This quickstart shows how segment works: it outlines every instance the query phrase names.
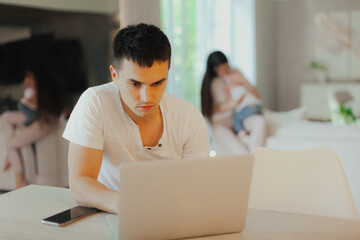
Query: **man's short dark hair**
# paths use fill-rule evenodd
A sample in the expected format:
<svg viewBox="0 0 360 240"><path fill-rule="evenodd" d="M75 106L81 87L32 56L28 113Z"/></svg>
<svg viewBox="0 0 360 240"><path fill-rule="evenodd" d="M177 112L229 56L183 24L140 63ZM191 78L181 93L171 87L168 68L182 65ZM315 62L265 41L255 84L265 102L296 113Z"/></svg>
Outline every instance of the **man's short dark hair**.
<svg viewBox="0 0 360 240"><path fill-rule="evenodd" d="M115 37L113 43L113 50L114 64L119 65L123 59L131 60L137 64L142 67L151 67L155 61L158 62L164 62L169 61L170 65L171 52L171 48L170 43L167 37L157 26L141 23L137 25L131 25L127 27L120 30Z"/></svg>

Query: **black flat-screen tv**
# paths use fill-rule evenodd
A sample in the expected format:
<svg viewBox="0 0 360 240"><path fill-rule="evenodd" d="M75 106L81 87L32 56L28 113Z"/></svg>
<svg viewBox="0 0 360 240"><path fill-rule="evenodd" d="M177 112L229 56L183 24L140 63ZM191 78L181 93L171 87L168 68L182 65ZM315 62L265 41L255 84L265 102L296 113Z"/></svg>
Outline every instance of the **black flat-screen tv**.
<svg viewBox="0 0 360 240"><path fill-rule="evenodd" d="M40 35L36 35L31 38L7 43L0 45L0 85L6 86L21 83L24 79L26 67L29 65L33 65L39 62L46 63L53 68L59 76L64 82L68 94L83 92L88 87L85 63L84 64L81 42L77 39L66 39L56 40L53 34L42 34Z"/></svg>

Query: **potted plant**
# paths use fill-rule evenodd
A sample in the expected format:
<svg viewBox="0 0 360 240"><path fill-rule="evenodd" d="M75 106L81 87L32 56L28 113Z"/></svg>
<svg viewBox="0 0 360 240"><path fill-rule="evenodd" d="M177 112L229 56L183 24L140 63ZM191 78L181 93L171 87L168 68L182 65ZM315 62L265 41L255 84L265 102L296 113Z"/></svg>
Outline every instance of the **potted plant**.
<svg viewBox="0 0 360 240"><path fill-rule="evenodd" d="M352 111L352 108L349 106L340 105L338 111L339 115L342 116L343 120L346 124L350 124L356 122L356 119Z"/></svg>
<svg viewBox="0 0 360 240"><path fill-rule="evenodd" d="M315 74L317 81L321 83L325 83L327 80L326 72L327 70L326 66L322 63L314 61L312 61L309 65L309 69L313 71Z"/></svg>
<svg viewBox="0 0 360 240"><path fill-rule="evenodd" d="M333 123L342 125L345 124L351 124L355 122L356 122L356 118L352 110L351 104L354 99L354 98L350 92L346 90L338 90L340 91L335 91L333 95L334 96L334 100L332 104L330 104L330 109L332 109L331 118L332 116L332 121Z"/></svg>

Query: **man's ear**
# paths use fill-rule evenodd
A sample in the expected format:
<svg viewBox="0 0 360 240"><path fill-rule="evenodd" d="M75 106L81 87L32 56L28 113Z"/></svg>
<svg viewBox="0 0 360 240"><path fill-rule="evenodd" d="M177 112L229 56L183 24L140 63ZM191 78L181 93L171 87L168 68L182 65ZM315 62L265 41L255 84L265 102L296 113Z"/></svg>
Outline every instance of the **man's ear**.
<svg viewBox="0 0 360 240"><path fill-rule="evenodd" d="M117 73L116 70L113 65L110 65L109 67L112 80L114 81L112 82L116 82L117 77Z"/></svg>

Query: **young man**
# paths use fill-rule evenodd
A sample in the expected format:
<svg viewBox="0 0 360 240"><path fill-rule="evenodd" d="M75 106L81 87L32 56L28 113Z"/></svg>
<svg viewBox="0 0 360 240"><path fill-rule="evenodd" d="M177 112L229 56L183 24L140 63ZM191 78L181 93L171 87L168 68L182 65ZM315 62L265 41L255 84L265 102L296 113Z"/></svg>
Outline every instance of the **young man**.
<svg viewBox="0 0 360 240"><path fill-rule="evenodd" d="M113 213L117 212L117 194L119 180L118 165L123 162L143 161L159 159L176 159L206 157L209 153L209 143L206 124L200 112L191 104L168 93L164 93L166 86L170 64L171 52L170 42L161 30L153 25L140 24L134 26L130 26L119 31L114 40L113 45L114 65L109 66L113 82L90 88L83 93L73 111L69 120L63 136L70 141L69 154L69 184L72 195L80 203Z"/></svg>

